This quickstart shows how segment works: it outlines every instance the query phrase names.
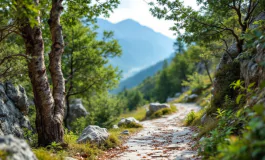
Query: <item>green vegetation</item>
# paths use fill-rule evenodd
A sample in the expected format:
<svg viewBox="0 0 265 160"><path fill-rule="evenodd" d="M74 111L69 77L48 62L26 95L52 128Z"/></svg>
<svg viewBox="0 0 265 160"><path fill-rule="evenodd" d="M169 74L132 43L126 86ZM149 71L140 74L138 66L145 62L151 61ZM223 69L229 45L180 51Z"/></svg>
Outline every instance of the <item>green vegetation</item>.
<svg viewBox="0 0 265 160"><path fill-rule="evenodd" d="M155 118L159 118L163 116L164 115L168 115L173 113L177 111L176 107L174 105L170 105L170 108L163 108L153 113L152 112L152 116L151 114L150 117L151 119Z"/></svg>

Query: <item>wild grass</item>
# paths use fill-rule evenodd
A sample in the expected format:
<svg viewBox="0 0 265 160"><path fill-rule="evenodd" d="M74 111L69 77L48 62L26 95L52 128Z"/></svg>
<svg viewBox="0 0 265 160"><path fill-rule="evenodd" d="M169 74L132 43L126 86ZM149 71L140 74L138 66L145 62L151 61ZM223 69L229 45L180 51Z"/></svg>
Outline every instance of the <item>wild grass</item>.
<svg viewBox="0 0 265 160"><path fill-rule="evenodd" d="M153 113L150 117L151 119L158 118L162 117L163 115L167 115L171 114L178 111L177 110L177 109L175 105L171 104L170 103L170 108L163 108Z"/></svg>
<svg viewBox="0 0 265 160"><path fill-rule="evenodd" d="M120 117L120 119L123 118L133 117L138 120L140 121L144 120L146 113L146 109L145 107L147 106L142 106L144 107L138 107L137 110L121 114Z"/></svg>

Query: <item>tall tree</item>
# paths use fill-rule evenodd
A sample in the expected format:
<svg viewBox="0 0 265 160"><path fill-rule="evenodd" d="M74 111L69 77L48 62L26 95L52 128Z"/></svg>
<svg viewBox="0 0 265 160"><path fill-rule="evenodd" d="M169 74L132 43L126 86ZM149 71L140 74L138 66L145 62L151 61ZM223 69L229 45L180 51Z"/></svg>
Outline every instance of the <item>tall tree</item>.
<svg viewBox="0 0 265 160"><path fill-rule="evenodd" d="M171 29L177 32L185 41L189 43L194 42L201 42L199 41L210 42L221 39L224 37L229 36L233 37L234 40L237 45L238 53L241 53L243 49L244 40L241 35L244 34L254 19L260 12L264 10L265 1L261 0L197 0L198 5L202 7L198 11L184 5L182 1L178 0L157 0L157 3L149 3L152 7L151 10L152 14L156 17L176 21L175 25ZM183 34L179 31L185 29L185 33Z"/></svg>
<svg viewBox="0 0 265 160"><path fill-rule="evenodd" d="M67 110L66 114L66 118L68 117L70 102L71 97L82 97L88 99L94 94L105 91L114 87L117 83L119 79L118 73L118 69L108 65L108 58L118 56L121 54L121 49L117 41L113 39L113 34L110 32L105 32L104 36L100 41L95 30L89 29L94 26L87 27L83 26L81 22L77 22L75 25L65 28L65 33L66 37L65 41L69 43L65 48L65 53L62 59L63 63L63 71L66 78L66 106ZM65 120L65 125L68 126L66 119Z"/></svg>
<svg viewBox="0 0 265 160"><path fill-rule="evenodd" d="M9 36L13 34L21 36L25 45L25 53L20 55L27 58L28 74L31 81L33 91L36 110L36 127L38 134L38 142L42 147L54 142L63 143L63 128L64 106L65 86L64 79L61 67L61 60L65 45L64 40L61 23L60 24L62 10L65 8L64 14L75 16L67 19L73 20L68 24L74 24L86 15L87 20L91 20L96 16L103 14L108 15L108 12L117 7L119 0L111 0L104 3L99 3L93 4L91 0L67 1L63 4L64 0L52 0L52 4L45 0L41 1L37 0L3 0L0 4L0 14L4 16L0 18L1 23L0 30L0 42ZM52 89L48 80L48 76L45 63L45 49L44 41L51 45L49 56L49 69L52 85ZM48 10L50 12L49 17L47 14ZM48 25L46 24L46 20L48 20ZM48 29L51 32L47 32Z"/></svg>

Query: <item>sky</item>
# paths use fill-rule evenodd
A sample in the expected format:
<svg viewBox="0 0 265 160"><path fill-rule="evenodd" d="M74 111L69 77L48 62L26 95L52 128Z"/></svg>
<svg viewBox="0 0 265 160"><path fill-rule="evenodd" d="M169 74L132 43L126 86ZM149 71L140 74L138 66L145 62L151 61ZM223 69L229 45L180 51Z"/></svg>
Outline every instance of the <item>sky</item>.
<svg viewBox="0 0 265 160"><path fill-rule="evenodd" d="M153 1L155 0L121 0L119 7L115 9L113 13L111 13L109 18L107 18L107 20L113 23L117 23L123 20L128 19L132 19L140 23L141 25L146 26L153 29L154 31L159 32L171 38L175 39L174 32L169 29L170 27L174 25L174 21L167 21L159 19L153 17L149 10L150 6L148 6L147 2ZM196 0L183 0L185 5L188 5L194 8L198 8L197 3L196 5Z"/></svg>

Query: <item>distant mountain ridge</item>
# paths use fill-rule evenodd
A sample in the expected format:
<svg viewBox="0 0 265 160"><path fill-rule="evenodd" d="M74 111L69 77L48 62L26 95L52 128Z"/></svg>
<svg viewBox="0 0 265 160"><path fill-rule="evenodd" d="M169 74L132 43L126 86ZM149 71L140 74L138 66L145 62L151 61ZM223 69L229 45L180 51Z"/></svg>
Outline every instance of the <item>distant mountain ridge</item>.
<svg viewBox="0 0 265 160"><path fill-rule="evenodd" d="M169 64L172 60L174 56L173 55L168 58L157 63L149 67L144 69L132 76L120 82L119 86L118 88L113 90L112 93L118 93L124 89L124 88L129 89L130 89L137 86L138 85L148 77L153 76L159 71L162 70L164 63L164 61L167 61L168 63Z"/></svg>
<svg viewBox="0 0 265 160"><path fill-rule="evenodd" d="M98 29L99 37L102 36L103 31L105 30L114 32L114 38L118 40L122 48L123 52L122 56L110 59L110 62L113 66L118 67L123 71L123 78L125 79L133 75L143 69L155 64L160 61L169 57L173 52L173 46L174 40L160 33L156 32L150 28L146 27L131 19L127 19L120 22L114 24L106 20L98 19L97 23L99 27Z"/></svg>

